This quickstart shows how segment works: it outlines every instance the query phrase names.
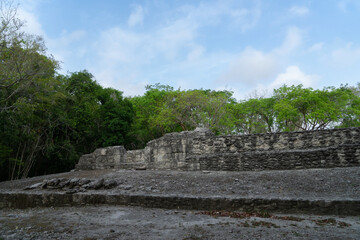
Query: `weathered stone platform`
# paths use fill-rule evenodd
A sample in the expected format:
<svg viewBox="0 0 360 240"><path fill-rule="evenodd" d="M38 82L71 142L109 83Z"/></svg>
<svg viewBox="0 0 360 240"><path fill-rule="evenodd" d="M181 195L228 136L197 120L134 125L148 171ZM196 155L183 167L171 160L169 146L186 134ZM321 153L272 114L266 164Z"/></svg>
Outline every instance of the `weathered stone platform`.
<svg viewBox="0 0 360 240"><path fill-rule="evenodd" d="M219 171L248 171L271 170L287 170L300 169L345 167L360 166L360 128L334 129L311 131L257 134L234 136L215 136L209 129L198 128L192 131L165 134L163 137L150 141L144 149L128 151L122 146L116 146L98 149L91 153L82 156L76 168L84 170L95 169L130 169L134 167L152 169L162 169L196 171L202 170Z"/></svg>
<svg viewBox="0 0 360 240"><path fill-rule="evenodd" d="M206 129L199 129L195 131L167 134L161 138L149 142L144 150L128 151L121 146L98 149L93 153L82 156L75 171L7 182L0 182L0 209L8 209L41 207L102 206L134 206L150 208L193 210L217 210L252 212L264 212L288 214L310 214L346 216L360 216L360 128L349 128L317 131L250 135L242 136L215 136Z"/></svg>
<svg viewBox="0 0 360 240"><path fill-rule="evenodd" d="M195 171L148 170L144 171L107 169L103 170L79 171L43 176L20 180L0 183L0 208L57 207L107 204L111 205L134 206L175 209L216 210L257 211L288 213L332 214L339 215L360 215L360 167L343 168L271 171L251 172Z"/></svg>

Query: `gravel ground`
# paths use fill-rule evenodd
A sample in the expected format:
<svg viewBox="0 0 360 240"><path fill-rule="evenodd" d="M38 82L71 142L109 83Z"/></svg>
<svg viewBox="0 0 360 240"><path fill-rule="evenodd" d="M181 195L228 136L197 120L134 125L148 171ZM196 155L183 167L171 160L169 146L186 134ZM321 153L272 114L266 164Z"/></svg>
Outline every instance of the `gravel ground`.
<svg viewBox="0 0 360 240"><path fill-rule="evenodd" d="M169 171L163 170L164 171L149 170L144 171L126 170L109 170L77 171L31 178L8 182L0 182L0 191L20 191L25 187L41 182L45 179L49 180L56 178L79 178L98 179L100 178L116 180L118 184L115 188L108 190L88 190L97 192L112 193L160 194L179 195L185 196L192 195L209 197L218 196L264 198L285 198L320 199L335 200L354 199L358 200L360 197L360 167L351 167L349 168L317 169L282 171L240 172L210 172L206 171L200 172ZM55 191L43 189L45 190L36 189L27 191Z"/></svg>
<svg viewBox="0 0 360 240"><path fill-rule="evenodd" d="M225 217L203 214L198 211L155 209L135 207L125 207L101 205L95 206L53 208L11 209L0 209L0 239L360 239L360 216L336 216L292 215L285 218L264 216L248 216L240 218ZM89 193L94 192L100 193L151 194L204 196L209 197L213 196L279 198L321 199L330 200L343 199L353 199L358 200L360 196L360 166L349 168L317 169L285 171L237 172L207 172L160 171L150 170L143 171L127 170L110 170L78 171L37 177L8 182L0 182L0 192L34 192L65 191L57 189L43 189L23 190L24 188L43 181L58 178L72 179L77 178L84 178L94 180L103 178L114 180L119 184L110 190L88 190ZM293 217L302 218L294 222ZM221 212L227 216L232 214Z"/></svg>
<svg viewBox="0 0 360 240"><path fill-rule="evenodd" d="M121 207L111 206L91 207L87 206L78 208L71 207L63 208L38 208L22 210L6 209L0 211L0 239L112 239L183 239L263 239L360 239L360 217L319 216L305 215L273 215L264 217L254 216L246 216L241 218L223 217L216 217L203 214L198 211L168 210L160 209L147 209L136 207Z"/></svg>

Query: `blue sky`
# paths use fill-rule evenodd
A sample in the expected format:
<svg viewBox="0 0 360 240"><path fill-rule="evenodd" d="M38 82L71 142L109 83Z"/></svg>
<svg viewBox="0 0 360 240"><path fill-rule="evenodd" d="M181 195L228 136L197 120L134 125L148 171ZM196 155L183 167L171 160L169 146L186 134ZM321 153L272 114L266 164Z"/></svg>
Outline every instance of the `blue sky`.
<svg viewBox="0 0 360 240"><path fill-rule="evenodd" d="M43 36L49 53L61 62L61 74L85 69L92 73L101 85L123 91L125 96L142 95L146 85L160 83L183 89L195 89L232 90L236 99L245 99L257 91L260 95L271 92L282 85L302 84L306 87L321 88L325 86L339 86L344 83L354 87L360 80L360 0L305 0L301 1L281 0L243 0L198 1L174 0L147 0L141 1L110 0L20 0L19 16L27 22L26 31Z"/></svg>

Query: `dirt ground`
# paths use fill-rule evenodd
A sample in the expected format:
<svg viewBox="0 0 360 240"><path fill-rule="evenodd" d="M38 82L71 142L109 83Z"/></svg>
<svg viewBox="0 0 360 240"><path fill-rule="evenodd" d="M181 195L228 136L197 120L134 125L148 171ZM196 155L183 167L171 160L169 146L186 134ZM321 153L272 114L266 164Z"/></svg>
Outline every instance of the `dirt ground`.
<svg viewBox="0 0 360 240"><path fill-rule="evenodd" d="M183 239L300 239L360 239L360 216L326 216L293 214L279 215L220 212L206 212L182 210L100 205L96 206L19 209L0 209L0 239ZM60 189L41 189L23 190L24 188L43 181L56 178L114 179L119 185L109 190L90 190L88 192L130 194L160 194L188 196L205 196L209 197L224 196L234 197L235 196L248 197L305 199L356 200L360 199L360 166L350 168L316 169L289 171L233 172L203 172L163 171L148 170L144 171L126 170L112 170L78 171L37 177L9 182L0 182L0 192L33 192L64 191Z"/></svg>
<svg viewBox="0 0 360 240"><path fill-rule="evenodd" d="M240 215L239 218L229 217L230 213L220 212L224 217L216 216L216 212L209 212L157 209L148 209L137 207L97 206L75 207L58 208L38 208L22 210L14 209L4 209L0 211L0 239L105 239L190 239L294 239L360 239L360 217L319 216L309 215L266 215L262 216Z"/></svg>
<svg viewBox="0 0 360 240"><path fill-rule="evenodd" d="M360 167L350 167L348 168L317 169L249 172L199 171L188 172L184 171L150 170L143 171L127 170L109 170L77 171L43 176L6 182L0 182L0 191L8 192L15 191L22 191L23 188L42 181L46 179L63 178L69 179L74 178L80 178L97 179L102 178L115 180L118 184L115 188L104 190L93 190L98 193L139 194L161 194L186 196L225 197L273 198L310 199L327 199L329 200L360 199ZM41 190L37 189L28 191L46 192L51 190Z"/></svg>

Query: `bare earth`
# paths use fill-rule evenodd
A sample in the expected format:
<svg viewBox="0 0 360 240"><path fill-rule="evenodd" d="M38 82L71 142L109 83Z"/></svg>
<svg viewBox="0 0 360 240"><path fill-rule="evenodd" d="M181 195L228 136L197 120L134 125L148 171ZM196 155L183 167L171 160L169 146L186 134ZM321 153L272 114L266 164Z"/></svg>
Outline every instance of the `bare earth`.
<svg viewBox="0 0 360 240"><path fill-rule="evenodd" d="M242 215L238 218L230 217L231 213L221 212L210 212L212 216L197 211L142 208L138 207L112 206L103 205L99 206L67 207L58 208L6 209L0 209L0 238L7 239L360 239L360 216L322 216L298 214ZM99 193L152 194L188 196L227 196L231 197L238 196L244 197L318 199L342 200L346 199L353 200L360 200L360 166L350 168L318 169L287 171L236 172L202 172L112 170L80 171L38 177L9 182L0 182L0 192L27 192L60 191L56 190L37 189L24 191L23 188L47 179L64 178L114 179L118 182L118 186L109 190L88 190ZM225 217L215 216L219 214Z"/></svg>

